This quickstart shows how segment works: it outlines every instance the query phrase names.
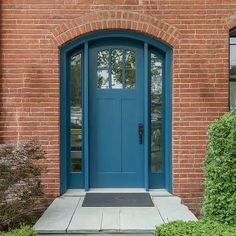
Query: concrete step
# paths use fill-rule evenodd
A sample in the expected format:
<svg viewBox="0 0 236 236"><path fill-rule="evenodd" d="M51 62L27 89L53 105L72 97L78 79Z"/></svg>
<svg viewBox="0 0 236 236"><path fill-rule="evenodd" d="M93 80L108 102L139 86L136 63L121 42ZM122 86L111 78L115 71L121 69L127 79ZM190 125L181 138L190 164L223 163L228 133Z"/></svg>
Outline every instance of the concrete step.
<svg viewBox="0 0 236 236"><path fill-rule="evenodd" d="M170 196L163 196L163 194L158 196L150 194L154 203L154 207L82 207L84 196L73 196L64 196L57 198L53 202L34 226L35 230L39 233L40 236L56 236L97 235L111 236L126 235L134 236L139 235L147 236L152 235L156 226L176 220L194 221L198 219L194 215L186 206L182 204L180 198L172 195Z"/></svg>

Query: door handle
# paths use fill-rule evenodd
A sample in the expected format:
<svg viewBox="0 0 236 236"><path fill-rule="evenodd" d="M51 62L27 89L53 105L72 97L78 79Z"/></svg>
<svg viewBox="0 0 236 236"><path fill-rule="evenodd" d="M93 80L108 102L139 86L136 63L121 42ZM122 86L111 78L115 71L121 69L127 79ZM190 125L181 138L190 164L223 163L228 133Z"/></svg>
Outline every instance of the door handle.
<svg viewBox="0 0 236 236"><path fill-rule="evenodd" d="M138 130L139 140L139 144L142 144L143 142L143 137L144 127L143 123L139 123L138 126Z"/></svg>

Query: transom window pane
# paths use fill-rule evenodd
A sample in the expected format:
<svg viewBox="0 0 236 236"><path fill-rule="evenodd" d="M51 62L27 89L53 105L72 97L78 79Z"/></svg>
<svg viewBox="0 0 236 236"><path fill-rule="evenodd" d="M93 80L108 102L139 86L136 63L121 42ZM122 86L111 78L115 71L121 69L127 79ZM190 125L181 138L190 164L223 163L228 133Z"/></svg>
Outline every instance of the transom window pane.
<svg viewBox="0 0 236 236"><path fill-rule="evenodd" d="M82 170L82 87L81 83L82 75L82 62L81 53L78 54L73 56L72 56L70 61L70 65L71 93L71 97L70 101L71 105L71 171L74 172L81 172Z"/></svg>
<svg viewBox="0 0 236 236"><path fill-rule="evenodd" d="M232 110L236 109L236 28L232 30L230 34L230 83L229 87L230 99L230 110Z"/></svg>
<svg viewBox="0 0 236 236"><path fill-rule="evenodd" d="M135 56L135 52L131 50L121 49L112 49L108 50L103 50L98 52L97 59L98 60L97 65L97 88L102 89L125 89L123 88L131 89L135 88L136 84L136 79Z"/></svg>
<svg viewBox="0 0 236 236"><path fill-rule="evenodd" d="M161 147L162 139L161 141L162 127L162 76L163 78L162 71L162 62L158 55L151 53L151 63L150 67L151 81L151 172L155 173L156 172L161 172L162 170L162 152Z"/></svg>

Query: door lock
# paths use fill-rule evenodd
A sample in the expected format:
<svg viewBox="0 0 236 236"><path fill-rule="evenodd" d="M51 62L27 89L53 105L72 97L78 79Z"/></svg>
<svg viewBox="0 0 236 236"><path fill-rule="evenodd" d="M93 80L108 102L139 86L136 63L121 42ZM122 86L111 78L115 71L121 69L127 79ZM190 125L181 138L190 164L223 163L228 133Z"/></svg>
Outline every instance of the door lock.
<svg viewBox="0 0 236 236"><path fill-rule="evenodd" d="M143 142L143 137L144 127L143 123L139 123L138 126L138 130L139 140L139 144L142 144Z"/></svg>

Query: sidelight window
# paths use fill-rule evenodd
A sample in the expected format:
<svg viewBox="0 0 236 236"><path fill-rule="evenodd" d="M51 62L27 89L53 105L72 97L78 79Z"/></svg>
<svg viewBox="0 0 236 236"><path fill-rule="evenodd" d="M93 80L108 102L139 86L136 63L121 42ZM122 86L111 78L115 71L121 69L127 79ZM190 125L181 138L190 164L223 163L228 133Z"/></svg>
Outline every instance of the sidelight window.
<svg viewBox="0 0 236 236"><path fill-rule="evenodd" d="M162 171L162 116L162 79L163 75L162 68L162 61L156 53L151 52L150 57L150 65L151 87L151 172L153 173Z"/></svg>
<svg viewBox="0 0 236 236"><path fill-rule="evenodd" d="M70 106L71 110L70 108L71 140L71 172L81 172L82 168L82 81L82 55L83 54L79 53L77 54L72 56L70 60Z"/></svg>

